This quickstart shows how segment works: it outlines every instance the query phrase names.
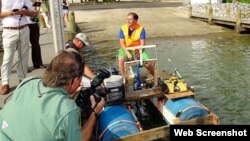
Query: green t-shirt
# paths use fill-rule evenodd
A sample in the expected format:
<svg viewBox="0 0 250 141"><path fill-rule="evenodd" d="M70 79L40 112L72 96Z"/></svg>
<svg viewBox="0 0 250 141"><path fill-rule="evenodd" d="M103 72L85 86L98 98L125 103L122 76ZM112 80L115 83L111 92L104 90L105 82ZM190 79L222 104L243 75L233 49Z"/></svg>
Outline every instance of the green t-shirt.
<svg viewBox="0 0 250 141"><path fill-rule="evenodd" d="M17 141L78 141L81 141L80 110L76 105L74 100L70 99L68 93L62 88L52 88L44 87L41 80L37 77L30 77L23 81L17 88L14 92L12 97L10 101L6 104L0 112L0 141L8 141L12 140Z"/></svg>

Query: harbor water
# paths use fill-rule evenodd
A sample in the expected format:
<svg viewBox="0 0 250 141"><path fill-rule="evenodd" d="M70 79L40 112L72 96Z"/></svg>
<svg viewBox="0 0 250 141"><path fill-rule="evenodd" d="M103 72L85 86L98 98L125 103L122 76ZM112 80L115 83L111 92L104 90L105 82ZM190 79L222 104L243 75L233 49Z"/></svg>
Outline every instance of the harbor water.
<svg viewBox="0 0 250 141"><path fill-rule="evenodd" d="M152 39L147 39L147 44L153 44L157 45L157 54L159 69L174 72L174 69L168 61L169 57L182 76L187 82L188 84L193 86L195 90L197 100L219 116L220 120L220 124L250 124L249 116L250 117L250 70L250 35L241 35L234 33L226 34L215 34L198 36L178 37L171 37ZM95 44L90 48L86 48L84 51L85 60L89 63L91 68L96 69L106 67L115 66L117 51L119 47L119 41L108 41Z"/></svg>
<svg viewBox="0 0 250 141"><path fill-rule="evenodd" d="M159 70L166 70L173 73L174 69L168 61L169 57L177 69L186 82L194 87L196 95L196 100L207 107L219 116L220 120L220 124L250 124L250 109L249 111L250 103L250 34L237 34L231 31L230 34L226 33L214 34L197 36L177 37L167 37L163 38L147 39L147 45L153 44L157 45L157 55ZM115 67L116 65L116 57L119 46L119 41L103 41L105 42L96 43L89 47L84 48L83 54L86 61L94 71L100 68ZM2 53L1 51L0 56L2 61ZM157 57L150 52L153 57Z"/></svg>

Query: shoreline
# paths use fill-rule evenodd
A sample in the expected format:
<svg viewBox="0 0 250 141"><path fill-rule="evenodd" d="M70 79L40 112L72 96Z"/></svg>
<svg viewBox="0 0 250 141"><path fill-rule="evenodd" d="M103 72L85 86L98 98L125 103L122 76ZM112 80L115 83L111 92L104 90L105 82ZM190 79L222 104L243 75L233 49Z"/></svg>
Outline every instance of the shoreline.
<svg viewBox="0 0 250 141"><path fill-rule="evenodd" d="M210 25L204 22L191 19L188 19L188 15L187 11L178 7L162 7L158 8L141 8L119 9L104 9L84 11L74 11L75 15L76 23L79 27L81 31L87 33L90 39L93 43L112 40L118 40L118 32L121 26L126 23L126 19L127 13L132 12L136 12L139 16L138 22L144 27L147 33L147 38L171 37L186 36L199 35L203 35L213 33L219 33L228 31L223 27L216 25Z"/></svg>

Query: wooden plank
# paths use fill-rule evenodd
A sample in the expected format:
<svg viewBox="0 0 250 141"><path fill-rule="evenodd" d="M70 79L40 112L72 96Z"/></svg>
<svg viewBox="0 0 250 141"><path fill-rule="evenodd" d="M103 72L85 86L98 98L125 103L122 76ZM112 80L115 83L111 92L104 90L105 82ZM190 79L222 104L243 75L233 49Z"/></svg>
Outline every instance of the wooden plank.
<svg viewBox="0 0 250 141"><path fill-rule="evenodd" d="M168 139L166 138L170 136L170 126L168 125L164 126L156 128L155 128L148 130L143 131L137 134L127 136L116 140L117 141L149 141L159 139Z"/></svg>
<svg viewBox="0 0 250 141"><path fill-rule="evenodd" d="M213 113L210 113L210 114L204 117L200 118L193 119L185 121L182 121L178 123L175 124L178 125L215 125L219 124L219 120L218 116Z"/></svg>
<svg viewBox="0 0 250 141"><path fill-rule="evenodd" d="M177 92L169 94L164 94L164 96L168 99L174 99L184 97L190 96L194 96L195 94L195 93L189 90L190 91L182 92Z"/></svg>
<svg viewBox="0 0 250 141"><path fill-rule="evenodd" d="M156 62L155 61L153 65L154 67L154 77L153 75L154 81L154 85L155 87L158 86L158 80L159 76L158 63Z"/></svg>
<svg viewBox="0 0 250 141"><path fill-rule="evenodd" d="M162 91L160 87L154 87L156 88L146 89L134 91L127 93L126 92L125 99L128 101L139 100L149 98L156 96L162 95Z"/></svg>
<svg viewBox="0 0 250 141"><path fill-rule="evenodd" d="M236 24L236 22L232 23L233 22L220 21L214 20L213 22L216 24L227 25L231 26L235 26Z"/></svg>
<svg viewBox="0 0 250 141"><path fill-rule="evenodd" d="M230 17L232 18L226 17L213 17L212 19L213 23L223 25L235 26L236 24L236 18ZM192 15L191 18L194 19L206 22L208 22L208 18L206 16L202 15ZM244 20L244 18L241 22L241 26L244 28L248 28L249 30L250 26L250 20Z"/></svg>

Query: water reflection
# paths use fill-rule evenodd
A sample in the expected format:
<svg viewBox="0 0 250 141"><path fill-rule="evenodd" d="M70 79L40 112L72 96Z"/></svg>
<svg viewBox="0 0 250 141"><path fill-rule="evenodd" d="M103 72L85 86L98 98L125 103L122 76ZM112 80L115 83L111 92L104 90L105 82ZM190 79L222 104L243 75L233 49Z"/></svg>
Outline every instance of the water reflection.
<svg viewBox="0 0 250 141"><path fill-rule="evenodd" d="M219 116L222 124L249 124L250 111L249 110L250 104L249 100L250 96L250 45L249 40L250 36L246 35L211 35L192 37L179 37L171 38L151 39L146 42L149 44L156 44L157 46L159 69L173 71L173 69L167 61L168 58L170 58L186 81L195 87L196 93L196 98L203 104L207 106ZM97 44L87 50L84 51L86 60L92 68L96 69L104 67L115 66L116 55L120 44L116 41L111 41Z"/></svg>

